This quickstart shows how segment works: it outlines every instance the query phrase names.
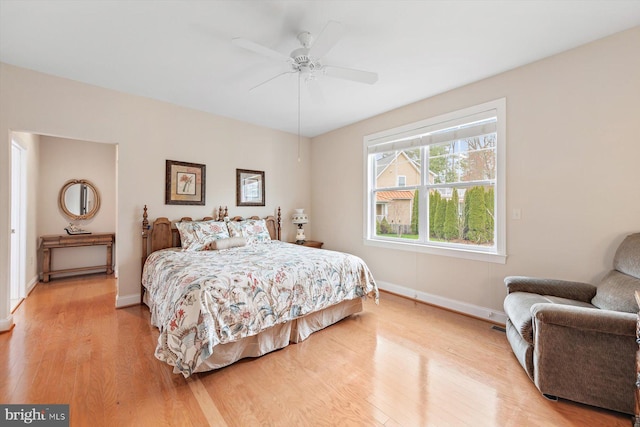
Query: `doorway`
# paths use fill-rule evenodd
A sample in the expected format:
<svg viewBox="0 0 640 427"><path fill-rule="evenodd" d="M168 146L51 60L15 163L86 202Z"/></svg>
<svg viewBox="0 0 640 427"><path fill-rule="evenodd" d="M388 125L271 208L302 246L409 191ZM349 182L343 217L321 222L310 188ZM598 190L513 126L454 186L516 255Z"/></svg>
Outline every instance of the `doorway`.
<svg viewBox="0 0 640 427"><path fill-rule="evenodd" d="M25 296L25 270L26 248L26 193L27 189L26 180L26 153L24 148L14 140L12 140L11 163L12 167L11 180L11 241L10 239L11 251L10 292L10 311L13 311Z"/></svg>

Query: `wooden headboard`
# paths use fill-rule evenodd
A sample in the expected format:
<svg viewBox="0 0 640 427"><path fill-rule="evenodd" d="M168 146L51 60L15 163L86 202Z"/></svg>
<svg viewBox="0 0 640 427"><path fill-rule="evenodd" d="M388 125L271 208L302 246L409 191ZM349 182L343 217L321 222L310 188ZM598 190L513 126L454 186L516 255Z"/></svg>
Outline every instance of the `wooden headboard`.
<svg viewBox="0 0 640 427"><path fill-rule="evenodd" d="M183 217L178 221L171 222L167 217L158 217L150 226L148 218L147 206L145 205L143 210L142 231L142 254L141 265L143 266L148 256L157 250L181 246L180 237L178 230L175 226L175 222L186 221L192 221L192 217ZM281 211L279 206L276 217L271 215L264 218L272 240L280 240L281 236ZM246 218L239 216L228 218L228 209L220 206L214 217L205 217L201 219L204 221L209 220L224 221L227 217L229 221L240 221L246 219L261 219L257 216L254 216ZM144 293L143 286L140 294Z"/></svg>
<svg viewBox="0 0 640 427"><path fill-rule="evenodd" d="M171 222L167 217L158 217L150 226L148 218L147 205L144 206L142 225L142 260L143 264L149 254L161 249L181 246L180 237L178 230L174 222L193 221L192 217L183 217L178 221ZM281 236L281 211L278 206L276 218L271 215L264 218L272 240L280 240ZM237 216L229 218L227 208L221 206L215 214L215 217L205 217L200 220L205 221L209 220L224 221L228 218L228 221L241 221L247 219L261 219L257 216L245 217Z"/></svg>

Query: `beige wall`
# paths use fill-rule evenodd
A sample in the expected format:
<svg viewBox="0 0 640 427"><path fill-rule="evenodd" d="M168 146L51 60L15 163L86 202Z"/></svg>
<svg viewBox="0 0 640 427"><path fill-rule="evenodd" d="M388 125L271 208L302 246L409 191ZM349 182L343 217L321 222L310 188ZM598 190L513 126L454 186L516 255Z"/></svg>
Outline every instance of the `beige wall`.
<svg viewBox="0 0 640 427"><path fill-rule="evenodd" d="M293 239L295 230L289 219L295 207L310 207L310 141L302 137L301 159L298 163L297 136L178 106L100 88L0 63L0 202L0 229L9 230L10 131L16 131L118 145L117 189L116 261L119 271L117 306L135 303L139 300L141 240L140 224L143 206L148 205L150 217L165 216L176 219L182 216L200 217L212 214L217 205L227 205L232 215L271 214L281 205L283 212L284 239ZM207 164L206 206L168 206L164 204L165 159ZM266 206L258 208L235 207L235 168L264 170L266 183ZM0 236L0 330L10 321L8 309L8 289L9 243L8 234L4 232Z"/></svg>
<svg viewBox="0 0 640 427"><path fill-rule="evenodd" d="M116 145L45 136L41 136L40 141L38 205L36 209L38 235L58 234L65 233L64 229L69 223L73 223L88 231L97 232L116 232ZM59 191L69 179L86 179L94 184L100 195L100 209L94 217L88 220L72 221L66 217L58 205ZM76 248L56 249L52 260L52 268L57 269L101 265L105 264L105 246Z"/></svg>
<svg viewBox="0 0 640 427"><path fill-rule="evenodd" d="M398 109L313 139L311 151L312 165L312 211L315 238L325 242L325 247L356 253L369 264L379 284L390 289L484 317L500 316L505 292L503 278L508 275L534 275L596 282L611 265L615 248L628 233L640 231L640 201L638 186L640 179L640 138L637 126L640 110L640 28L636 28L558 55ZM367 246L363 242L363 136L503 97L507 100L507 260L505 265ZM511 220L511 211L521 208L522 220ZM330 170L341 170L342 174L330 174Z"/></svg>

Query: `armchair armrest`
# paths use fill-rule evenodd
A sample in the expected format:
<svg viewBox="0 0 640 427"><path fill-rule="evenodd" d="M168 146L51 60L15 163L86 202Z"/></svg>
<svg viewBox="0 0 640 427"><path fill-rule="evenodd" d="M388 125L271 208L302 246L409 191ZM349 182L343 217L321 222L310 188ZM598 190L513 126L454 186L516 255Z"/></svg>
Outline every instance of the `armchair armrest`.
<svg viewBox="0 0 640 427"><path fill-rule="evenodd" d="M637 344L635 338L636 314L584 307L545 303L539 303L532 306L534 338L535 347L533 356L535 384L542 393L630 414L634 413L635 373Z"/></svg>
<svg viewBox="0 0 640 427"><path fill-rule="evenodd" d="M571 299L586 302L590 302L596 293L596 286L588 283L554 279L539 278L520 276L509 276L504 279L508 293L519 292L525 292Z"/></svg>
<svg viewBox="0 0 640 427"><path fill-rule="evenodd" d="M633 313L621 312L591 308L558 304L538 303L531 306L531 313L535 323L541 330L541 324L551 324L568 328L605 334L631 337L636 338L636 322L637 316Z"/></svg>

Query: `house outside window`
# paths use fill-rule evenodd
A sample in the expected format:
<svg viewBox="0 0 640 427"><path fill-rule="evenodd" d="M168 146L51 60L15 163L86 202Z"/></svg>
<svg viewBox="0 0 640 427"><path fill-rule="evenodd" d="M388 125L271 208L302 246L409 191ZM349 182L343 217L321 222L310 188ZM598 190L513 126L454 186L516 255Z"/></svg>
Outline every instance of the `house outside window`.
<svg viewBox="0 0 640 427"><path fill-rule="evenodd" d="M374 245L504 263L506 258L504 207L505 100L501 99L365 137L364 152L366 167L366 198L365 243Z"/></svg>

